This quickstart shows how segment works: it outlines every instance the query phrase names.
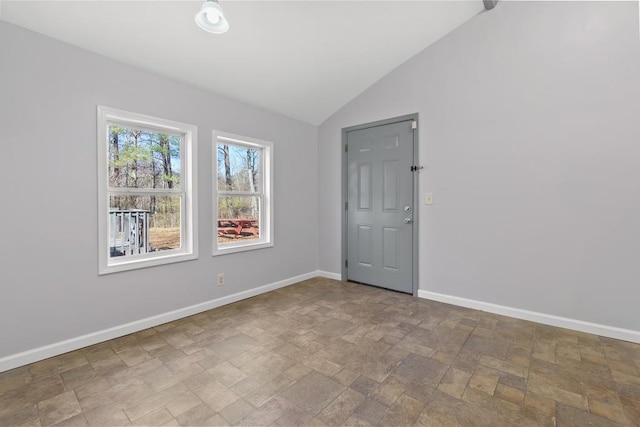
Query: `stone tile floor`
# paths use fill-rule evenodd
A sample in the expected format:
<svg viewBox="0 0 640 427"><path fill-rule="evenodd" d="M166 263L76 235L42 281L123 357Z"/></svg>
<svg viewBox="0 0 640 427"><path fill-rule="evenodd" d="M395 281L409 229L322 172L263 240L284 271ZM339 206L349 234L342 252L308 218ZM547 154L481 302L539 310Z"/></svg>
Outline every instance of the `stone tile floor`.
<svg viewBox="0 0 640 427"><path fill-rule="evenodd" d="M317 278L263 295L0 374L0 426L247 425L299 426L370 425L393 426L595 426L640 425L640 345L615 340L424 300L371 287Z"/></svg>

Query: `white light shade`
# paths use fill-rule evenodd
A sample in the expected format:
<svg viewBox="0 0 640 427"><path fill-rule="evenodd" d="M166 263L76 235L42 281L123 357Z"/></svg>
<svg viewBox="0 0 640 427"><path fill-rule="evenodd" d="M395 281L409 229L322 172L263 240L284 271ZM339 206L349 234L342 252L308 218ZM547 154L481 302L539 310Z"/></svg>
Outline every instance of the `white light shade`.
<svg viewBox="0 0 640 427"><path fill-rule="evenodd" d="M206 0L200 11L196 15L195 20L198 26L205 31L216 34L220 34L224 33L229 29L229 25L223 14L222 10L216 0Z"/></svg>

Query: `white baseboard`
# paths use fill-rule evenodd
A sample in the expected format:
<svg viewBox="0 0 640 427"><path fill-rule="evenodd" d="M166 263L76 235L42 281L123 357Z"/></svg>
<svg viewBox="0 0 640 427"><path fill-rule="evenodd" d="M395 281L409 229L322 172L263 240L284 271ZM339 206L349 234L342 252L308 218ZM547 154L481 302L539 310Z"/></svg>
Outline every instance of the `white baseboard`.
<svg viewBox="0 0 640 427"><path fill-rule="evenodd" d="M219 307L297 283L301 281L320 276L325 277L324 272L315 271L286 279L252 289L169 312L81 336L19 353L0 358L0 372L2 372L65 353L95 344L143 330Z"/></svg>
<svg viewBox="0 0 640 427"><path fill-rule="evenodd" d="M640 331L631 330L588 322L552 315L509 307L481 301L427 291L423 290L418 290L418 297L454 305L507 316L539 323L573 330L631 342L640 343Z"/></svg>
<svg viewBox="0 0 640 427"><path fill-rule="evenodd" d="M317 270L245 291L158 315L125 324L19 353L0 358L0 372L2 372L105 341L123 336L196 314L291 285L315 277L322 277L341 281L341 274ZM640 343L640 332L535 312L427 291L419 290L417 295L422 298L531 321L632 342Z"/></svg>
<svg viewBox="0 0 640 427"><path fill-rule="evenodd" d="M342 280L342 276L338 273L334 273L326 271L319 270L316 272L317 276L340 281Z"/></svg>

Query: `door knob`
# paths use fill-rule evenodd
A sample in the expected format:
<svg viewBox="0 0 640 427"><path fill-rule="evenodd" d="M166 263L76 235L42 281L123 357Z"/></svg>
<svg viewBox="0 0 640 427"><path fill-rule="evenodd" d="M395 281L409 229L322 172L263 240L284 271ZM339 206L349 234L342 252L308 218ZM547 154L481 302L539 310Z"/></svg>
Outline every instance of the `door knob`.
<svg viewBox="0 0 640 427"><path fill-rule="evenodd" d="M406 224L410 224L412 222L411 218L404 218L403 222Z"/></svg>

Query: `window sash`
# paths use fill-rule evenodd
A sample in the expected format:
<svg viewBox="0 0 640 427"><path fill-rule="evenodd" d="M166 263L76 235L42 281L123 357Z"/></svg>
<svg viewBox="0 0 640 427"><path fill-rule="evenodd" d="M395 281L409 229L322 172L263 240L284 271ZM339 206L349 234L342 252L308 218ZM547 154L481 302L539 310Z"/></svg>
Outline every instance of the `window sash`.
<svg viewBox="0 0 640 427"><path fill-rule="evenodd" d="M272 143L246 137L226 134L214 130L213 135L213 166L215 171L213 175L214 211L215 221L219 218L218 205L220 197L257 197L259 201L259 239L224 243L217 243L217 222L214 231L213 256L273 246L274 208L271 200L273 189L273 147ZM227 190L219 188L217 168L220 157L218 149L219 145L229 145L254 149L260 152L259 158L258 177L259 184L254 191L247 191Z"/></svg>
<svg viewBox="0 0 640 427"><path fill-rule="evenodd" d="M197 207L197 126L155 117L124 111L98 105L97 111L98 115L98 197L99 219L98 223L99 237L99 256L98 271L99 275L189 260L198 259ZM150 188L110 187L109 182L109 126L116 126L149 132L166 134L180 139L180 188ZM180 239L180 247L144 253L136 253L118 257L110 256L110 198L114 196L166 196L179 197L180 221L179 225Z"/></svg>

